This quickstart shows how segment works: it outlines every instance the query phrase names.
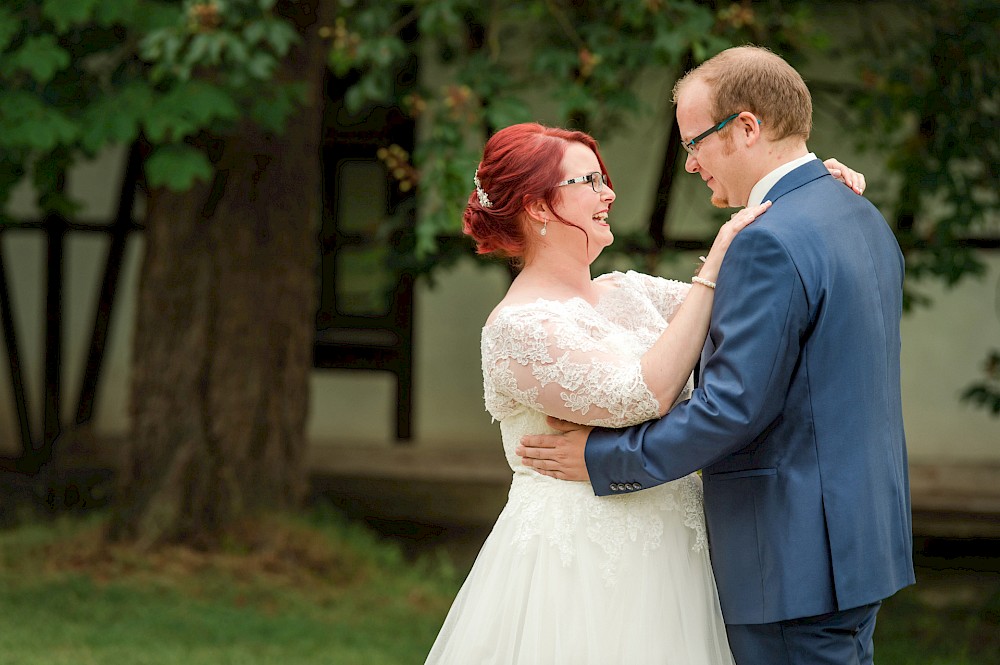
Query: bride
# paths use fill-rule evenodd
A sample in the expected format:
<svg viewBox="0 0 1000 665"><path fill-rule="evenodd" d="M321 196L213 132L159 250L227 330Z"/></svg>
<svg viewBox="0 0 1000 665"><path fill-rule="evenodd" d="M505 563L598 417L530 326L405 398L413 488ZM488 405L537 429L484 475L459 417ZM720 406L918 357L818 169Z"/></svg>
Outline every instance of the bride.
<svg viewBox="0 0 1000 665"><path fill-rule="evenodd" d="M731 239L771 204L746 208L724 224L692 285L627 271L591 278L590 265L613 238L608 218L615 196L596 142L585 133L526 123L502 129L487 142L464 216L464 231L477 242L478 252L513 257L522 269L483 327L481 344L486 408L500 425L505 455L514 473L508 501L462 587L427 658L427 664L599 664L631 662L688 665L732 665L709 557L699 477L695 474L642 492L598 498L587 484L548 478L524 466L513 451L522 435L547 432L546 415L589 425L624 427L656 418L691 393L690 377L707 335L715 278ZM825 165L848 185L856 174L831 159Z"/></svg>

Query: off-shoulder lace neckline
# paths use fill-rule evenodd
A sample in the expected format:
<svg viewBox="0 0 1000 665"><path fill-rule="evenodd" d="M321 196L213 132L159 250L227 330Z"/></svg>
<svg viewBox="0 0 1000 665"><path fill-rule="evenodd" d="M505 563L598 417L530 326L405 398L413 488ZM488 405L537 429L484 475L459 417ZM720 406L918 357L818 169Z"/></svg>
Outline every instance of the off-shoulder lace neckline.
<svg viewBox="0 0 1000 665"><path fill-rule="evenodd" d="M630 270L626 272L614 271L600 275L590 281L612 281L612 288L603 289L596 303L592 303L582 296L572 296L566 299L546 298L540 296L531 301L519 302L502 306L490 317L484 327L488 327L502 317L512 314L514 310L550 305L568 307L577 302L582 303L586 308L598 313L612 296L621 294L623 287L619 280L640 274Z"/></svg>

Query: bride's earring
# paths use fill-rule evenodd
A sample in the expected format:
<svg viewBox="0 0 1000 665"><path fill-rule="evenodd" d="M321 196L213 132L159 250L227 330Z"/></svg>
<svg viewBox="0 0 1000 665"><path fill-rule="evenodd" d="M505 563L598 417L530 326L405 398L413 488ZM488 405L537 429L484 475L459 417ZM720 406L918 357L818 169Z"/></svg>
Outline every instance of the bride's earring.
<svg viewBox="0 0 1000 665"><path fill-rule="evenodd" d="M547 233L547 226L548 220L545 220L542 228L540 231L540 236L545 236Z"/></svg>

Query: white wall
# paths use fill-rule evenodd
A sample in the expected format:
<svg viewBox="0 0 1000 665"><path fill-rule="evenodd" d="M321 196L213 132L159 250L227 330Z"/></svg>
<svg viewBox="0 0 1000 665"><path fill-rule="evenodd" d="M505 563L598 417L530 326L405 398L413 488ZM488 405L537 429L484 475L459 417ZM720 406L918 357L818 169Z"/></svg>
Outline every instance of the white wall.
<svg viewBox="0 0 1000 665"><path fill-rule="evenodd" d="M986 410L959 402L959 397L968 385L982 376L981 370L988 349L1000 349L1000 255L993 253L988 257L989 273L981 279L968 280L955 290L949 290L935 283L921 288L934 299L934 306L915 311L904 319L902 330L903 351L902 368L904 415L910 455L915 460L945 459L956 462L974 462L980 460L1000 460L1000 417L991 416Z"/></svg>

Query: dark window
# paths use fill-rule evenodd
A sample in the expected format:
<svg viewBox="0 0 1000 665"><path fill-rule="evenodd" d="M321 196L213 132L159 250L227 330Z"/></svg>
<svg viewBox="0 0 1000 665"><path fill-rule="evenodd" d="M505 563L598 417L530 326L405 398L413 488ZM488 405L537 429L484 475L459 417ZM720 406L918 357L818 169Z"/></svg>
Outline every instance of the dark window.
<svg viewBox="0 0 1000 665"><path fill-rule="evenodd" d="M394 146L411 153L414 145L414 122L397 107L370 105L353 114L346 109L342 95L355 80L331 78L329 82L322 154L324 169L324 209L320 239L320 293L316 323L315 366L322 368L390 371L397 377L397 439L407 439L411 437L412 393L413 276L399 259L408 233L412 233L415 206L412 189L404 193L378 152ZM401 72L396 84L405 87L414 81L415 63L411 63Z"/></svg>

